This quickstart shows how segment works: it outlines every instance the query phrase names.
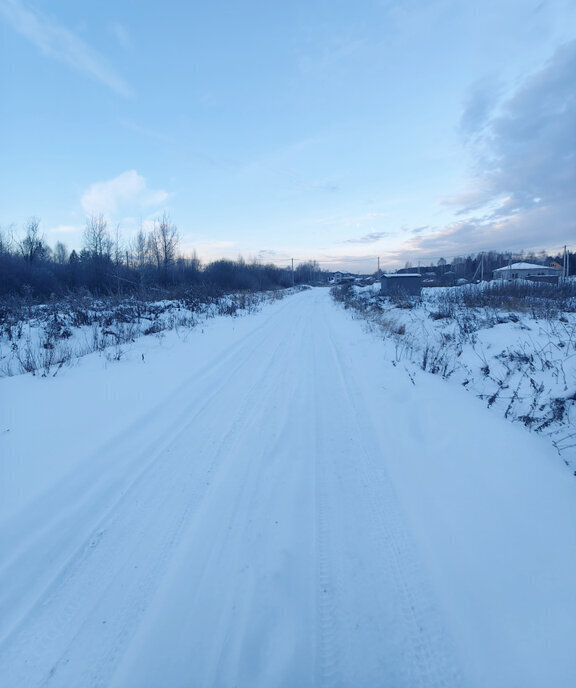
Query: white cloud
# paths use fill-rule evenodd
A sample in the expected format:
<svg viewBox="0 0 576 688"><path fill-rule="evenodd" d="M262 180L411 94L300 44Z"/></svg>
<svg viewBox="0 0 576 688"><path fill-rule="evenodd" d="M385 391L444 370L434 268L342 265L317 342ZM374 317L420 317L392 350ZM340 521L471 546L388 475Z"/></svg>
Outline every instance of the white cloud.
<svg viewBox="0 0 576 688"><path fill-rule="evenodd" d="M131 90L125 82L103 56L89 46L73 32L44 15L37 10L28 9L18 0L0 0L0 13L16 31L32 42L44 55L56 59L102 83L120 95L127 97L131 95Z"/></svg>
<svg viewBox="0 0 576 688"><path fill-rule="evenodd" d="M115 216L120 212L124 212L145 209L159 206L168 199L169 195L165 190L155 190L148 188L146 179L134 170L129 170L110 180L92 183L81 197L81 203L85 213L89 215L102 213L106 216Z"/></svg>
<svg viewBox="0 0 576 688"><path fill-rule="evenodd" d="M123 49L127 51L132 48L132 43L130 35L125 27L121 24L116 22L110 26L110 30L116 39L118 43Z"/></svg>
<svg viewBox="0 0 576 688"><path fill-rule="evenodd" d="M47 232L57 234L69 234L83 230L82 227L77 225L58 225L58 226L47 229Z"/></svg>

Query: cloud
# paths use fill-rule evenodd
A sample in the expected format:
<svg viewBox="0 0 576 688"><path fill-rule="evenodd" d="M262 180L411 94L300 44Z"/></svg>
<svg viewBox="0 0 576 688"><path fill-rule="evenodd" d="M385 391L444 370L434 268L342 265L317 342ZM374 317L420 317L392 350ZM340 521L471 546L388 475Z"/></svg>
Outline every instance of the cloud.
<svg viewBox="0 0 576 688"><path fill-rule="evenodd" d="M403 243L400 249L386 254L386 259L403 261L408 254L411 260L437 260L440 256L450 259L456 256L479 253L486 250L509 251L538 251L542 249L556 250L565 243L567 238L574 235L573 219L576 215L576 199L569 207L552 205L535 207L528 211L506 217L496 218L492 215L468 218L422 235L413 235Z"/></svg>
<svg viewBox="0 0 576 688"><path fill-rule="evenodd" d="M483 124L481 115L468 117L469 131L481 134L475 153L476 166L480 171L477 177L477 196L474 207L478 207L505 197L507 202L495 211L495 216L526 212L539 204L571 205L576 185L576 94L574 88L574 75L576 71L576 39L560 47L549 62L540 70L525 80L513 95L500 103L498 113ZM481 133L479 127L485 127Z"/></svg>
<svg viewBox="0 0 576 688"><path fill-rule="evenodd" d="M105 85L120 95L127 97L131 95L131 90L125 82L103 56L89 46L81 39L68 29L34 9L28 9L18 0L0 0L0 14L4 16L13 29L32 42L43 54L66 64Z"/></svg>
<svg viewBox="0 0 576 688"><path fill-rule="evenodd" d="M288 260L290 259L287 253L271 249L263 249L259 250L257 254L259 258L266 259L277 259Z"/></svg>
<svg viewBox="0 0 576 688"><path fill-rule="evenodd" d="M440 204L455 207L458 221L441 229L408 240L402 247L425 259L426 254L452 256L487 250L528 250L557 247L576 234L576 92L573 87L576 70L576 39L559 47L553 56L541 69L527 77L514 91L496 103L494 97L499 88L486 82L477 86L465 107L461 121L461 128L471 141L475 174L465 189L443 199Z"/></svg>
<svg viewBox="0 0 576 688"><path fill-rule="evenodd" d="M50 233L61 234L68 234L80 231L82 230L82 227L77 225L58 225L58 226L46 229Z"/></svg>
<svg viewBox="0 0 576 688"><path fill-rule="evenodd" d="M91 184L81 197L81 203L84 210L88 215L101 213L107 216L115 215L120 211L133 210L137 208L151 208L155 206L159 206L168 199L169 195L165 190L155 190L148 188L146 179L134 170L129 170L110 180Z"/></svg>
<svg viewBox="0 0 576 688"><path fill-rule="evenodd" d="M489 78L484 78L474 84L469 93L460 120L460 129L464 135L469 135L478 134L486 125L493 110L496 105L502 89L500 84Z"/></svg>
<svg viewBox="0 0 576 688"><path fill-rule="evenodd" d="M349 239L346 240L342 243L358 243L365 244L374 243L385 237L390 236L390 232L371 232L359 238Z"/></svg>
<svg viewBox="0 0 576 688"><path fill-rule="evenodd" d="M111 24L110 31L117 41L121 48L128 52L132 47L132 43L130 35L125 27L119 23L115 23Z"/></svg>

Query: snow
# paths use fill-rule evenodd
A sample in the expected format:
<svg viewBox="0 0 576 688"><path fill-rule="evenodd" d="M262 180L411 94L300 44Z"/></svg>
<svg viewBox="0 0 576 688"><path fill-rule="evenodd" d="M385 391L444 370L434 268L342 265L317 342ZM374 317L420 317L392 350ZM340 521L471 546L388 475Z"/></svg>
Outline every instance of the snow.
<svg viewBox="0 0 576 688"><path fill-rule="evenodd" d="M550 270L550 267L541 265L523 262L520 262L509 265L494 270L494 272L503 272L509 270L516 270L539 269ZM560 267L556 270L560 271Z"/></svg>
<svg viewBox="0 0 576 688"><path fill-rule="evenodd" d="M475 396L426 372L397 365L378 338L331 301L328 290L312 288L243 318L218 318L186 334L139 338L118 362L94 353L54 377L16 376L0 380L0 449L2 460L0 599L0 679L4 686L135 686L361 686L491 688L572 687L576 674L573 640L576 635L576 483L548 441L493 413Z"/></svg>
<svg viewBox="0 0 576 688"><path fill-rule="evenodd" d="M548 298L524 298L497 304L488 298L480 298L490 287L480 284L461 287L425 289L420 299L406 298L397 302L380 298L380 294L356 288L352 297L347 299L347 305L357 311L355 315L365 320L364 327L381 338L384 355L411 375L423 369L440 375L452 385L460 385L483 400L491 410L546 436L573 472L576 467L575 440L576 402L576 304L568 298L563 302Z"/></svg>

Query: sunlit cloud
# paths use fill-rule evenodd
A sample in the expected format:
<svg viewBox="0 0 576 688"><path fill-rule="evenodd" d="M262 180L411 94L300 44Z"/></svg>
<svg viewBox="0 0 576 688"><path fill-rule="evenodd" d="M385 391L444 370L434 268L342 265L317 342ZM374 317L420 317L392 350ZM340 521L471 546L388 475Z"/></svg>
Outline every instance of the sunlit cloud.
<svg viewBox="0 0 576 688"><path fill-rule="evenodd" d="M148 209L161 206L168 198L169 194L163 190L154 190L149 188L145 178L134 170L129 170L108 181L96 182L90 185L81 198L81 205L87 215L102 213L106 216L114 216L119 212L124 212L135 208Z"/></svg>

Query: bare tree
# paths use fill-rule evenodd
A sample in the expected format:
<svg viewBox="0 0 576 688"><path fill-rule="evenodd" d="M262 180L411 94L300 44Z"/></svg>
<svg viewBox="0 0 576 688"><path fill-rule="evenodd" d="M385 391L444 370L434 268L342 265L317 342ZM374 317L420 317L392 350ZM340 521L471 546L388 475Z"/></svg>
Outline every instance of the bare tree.
<svg viewBox="0 0 576 688"><path fill-rule="evenodd" d="M166 212L161 217L154 222L154 228L150 236L149 245L159 270L161 271L163 280L167 281L169 269L174 265L176 257L176 252L179 241L178 229L171 221Z"/></svg>
<svg viewBox="0 0 576 688"><path fill-rule="evenodd" d="M151 231L147 236L146 247L146 251L151 260L156 263L156 267L158 268L158 272L160 272L162 264L162 258L161 245L159 241L158 237L155 231Z"/></svg>
<svg viewBox="0 0 576 688"><path fill-rule="evenodd" d="M13 226L9 226L6 230L0 227L0 255L6 255L10 253L12 249L13 241L13 237L14 231Z"/></svg>
<svg viewBox="0 0 576 688"><path fill-rule="evenodd" d="M54 252L54 259L57 264L63 265L68 262L68 251L66 245L59 241L55 243Z"/></svg>
<svg viewBox="0 0 576 688"><path fill-rule="evenodd" d="M84 235L84 247L88 252L92 259L111 258L113 243L108 230L107 222L102 214L90 216L87 220Z"/></svg>
<svg viewBox="0 0 576 688"><path fill-rule="evenodd" d="M121 234L120 229L120 225L118 222L115 229L114 250L114 262L117 268L122 262L123 254L124 252L122 246Z"/></svg>
<svg viewBox="0 0 576 688"><path fill-rule="evenodd" d="M130 251L132 254L135 266L141 268L149 262L149 257L148 242L146 234L142 228L140 228L135 237L130 241Z"/></svg>
<svg viewBox="0 0 576 688"><path fill-rule="evenodd" d="M40 220L35 217L31 217L28 221L25 229L26 233L24 238L19 245L20 251L26 262L30 264L37 262L46 257L47 251L47 247L44 243L43 238L40 234Z"/></svg>

